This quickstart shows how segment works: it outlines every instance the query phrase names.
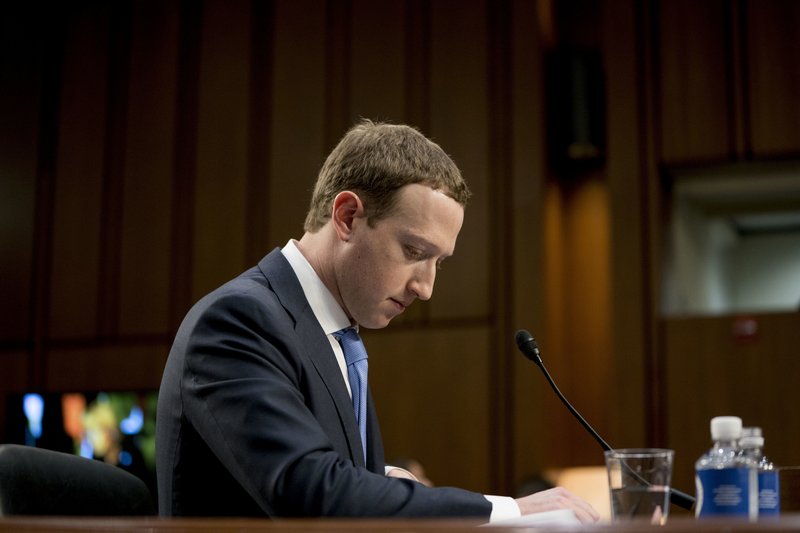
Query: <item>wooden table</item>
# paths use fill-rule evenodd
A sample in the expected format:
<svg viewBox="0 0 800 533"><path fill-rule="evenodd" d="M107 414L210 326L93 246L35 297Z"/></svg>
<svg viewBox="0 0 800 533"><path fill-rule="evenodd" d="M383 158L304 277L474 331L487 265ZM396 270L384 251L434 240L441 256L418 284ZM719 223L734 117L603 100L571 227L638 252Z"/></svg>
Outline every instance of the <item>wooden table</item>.
<svg viewBox="0 0 800 533"><path fill-rule="evenodd" d="M462 533L488 530L480 527L480 522L464 520L387 520L319 519L279 520L232 518L228 519L180 518L163 519L154 517L143 518L57 517L0 517L0 531L29 532L126 531L130 532L175 533L218 533L240 532L291 533L352 532L423 533L435 531ZM672 517L666 526L653 526L646 522L619 524L596 524L588 526L568 526L541 528L524 528L490 527L488 531L502 533L526 531L613 532L631 533L640 531L661 532L699 533L796 532L800 531L800 514L783 514L778 520L749 523L745 521L727 520L697 520L686 516Z"/></svg>

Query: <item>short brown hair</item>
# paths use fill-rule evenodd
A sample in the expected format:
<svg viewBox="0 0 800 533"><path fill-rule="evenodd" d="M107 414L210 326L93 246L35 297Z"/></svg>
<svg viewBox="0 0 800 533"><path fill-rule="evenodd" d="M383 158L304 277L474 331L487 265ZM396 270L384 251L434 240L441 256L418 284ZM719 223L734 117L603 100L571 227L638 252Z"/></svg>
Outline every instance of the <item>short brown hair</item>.
<svg viewBox="0 0 800 533"><path fill-rule="evenodd" d="M470 195L468 187L455 163L438 145L410 126L379 123L368 120L363 120L349 130L329 155L319 173L304 226L305 231L312 232L318 231L331 216L332 203L337 194L346 190L353 191L361 197L365 207L368 223L372 224L390 213L395 204L396 194L400 188L410 184L422 184L441 191L465 207Z"/></svg>

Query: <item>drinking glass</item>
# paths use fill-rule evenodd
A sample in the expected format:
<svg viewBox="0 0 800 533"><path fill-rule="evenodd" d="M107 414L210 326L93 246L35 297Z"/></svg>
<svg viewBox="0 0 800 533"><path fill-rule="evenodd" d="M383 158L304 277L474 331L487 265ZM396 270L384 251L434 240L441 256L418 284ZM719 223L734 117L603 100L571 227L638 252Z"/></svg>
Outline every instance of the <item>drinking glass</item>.
<svg viewBox="0 0 800 533"><path fill-rule="evenodd" d="M621 449L606 451L605 456L610 492L612 522L620 522L635 519L646 519L655 524L665 524L668 516L669 508L669 497L674 451L669 449L642 448L638 449Z"/></svg>

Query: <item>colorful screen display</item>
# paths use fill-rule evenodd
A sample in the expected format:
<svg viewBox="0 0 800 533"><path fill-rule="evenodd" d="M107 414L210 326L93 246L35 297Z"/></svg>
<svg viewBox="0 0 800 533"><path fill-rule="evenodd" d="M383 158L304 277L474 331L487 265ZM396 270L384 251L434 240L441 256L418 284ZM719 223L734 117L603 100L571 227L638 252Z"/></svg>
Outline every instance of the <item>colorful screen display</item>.
<svg viewBox="0 0 800 533"><path fill-rule="evenodd" d="M157 403L157 393L151 392L110 392L26 393L11 396L8 401L6 437L7 442L16 443L70 453L106 462L120 467L143 479L155 496L155 419Z"/></svg>

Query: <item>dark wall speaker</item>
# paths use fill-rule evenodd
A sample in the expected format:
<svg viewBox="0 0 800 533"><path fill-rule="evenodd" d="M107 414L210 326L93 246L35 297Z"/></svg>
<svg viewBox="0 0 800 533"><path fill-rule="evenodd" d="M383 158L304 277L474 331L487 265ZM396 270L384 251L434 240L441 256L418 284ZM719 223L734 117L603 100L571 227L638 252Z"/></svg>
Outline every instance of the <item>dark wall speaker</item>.
<svg viewBox="0 0 800 533"><path fill-rule="evenodd" d="M604 78L601 58L599 50L565 48L551 51L547 54L545 63L546 89L547 139L550 163L555 171L561 173L571 173L595 169L602 166L605 160L605 97Z"/></svg>

